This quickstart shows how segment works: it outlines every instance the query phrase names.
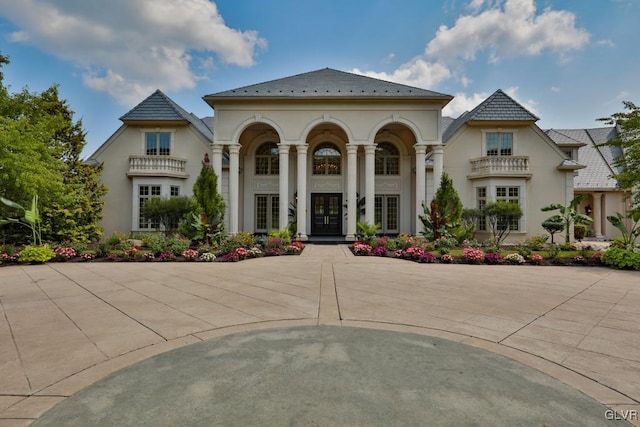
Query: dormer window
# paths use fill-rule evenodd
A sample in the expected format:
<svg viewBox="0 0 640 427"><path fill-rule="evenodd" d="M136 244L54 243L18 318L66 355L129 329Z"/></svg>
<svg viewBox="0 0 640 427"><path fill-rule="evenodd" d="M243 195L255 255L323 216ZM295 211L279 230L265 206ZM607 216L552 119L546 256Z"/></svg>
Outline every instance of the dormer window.
<svg viewBox="0 0 640 427"><path fill-rule="evenodd" d="M145 154L151 156L160 155L165 156L169 156L171 153L171 132L145 132Z"/></svg>
<svg viewBox="0 0 640 427"><path fill-rule="evenodd" d="M488 132L486 135L486 156L511 156L513 153L513 133L492 132Z"/></svg>

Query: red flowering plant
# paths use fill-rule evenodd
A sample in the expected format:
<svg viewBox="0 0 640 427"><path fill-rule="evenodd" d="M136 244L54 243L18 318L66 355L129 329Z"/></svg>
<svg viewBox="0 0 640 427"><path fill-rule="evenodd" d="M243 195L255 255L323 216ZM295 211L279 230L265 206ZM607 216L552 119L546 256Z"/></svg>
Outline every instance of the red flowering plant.
<svg viewBox="0 0 640 427"><path fill-rule="evenodd" d="M485 258L485 254L482 250L478 249L470 248L463 248L463 256L465 260L469 263L474 264L479 264L483 262Z"/></svg>

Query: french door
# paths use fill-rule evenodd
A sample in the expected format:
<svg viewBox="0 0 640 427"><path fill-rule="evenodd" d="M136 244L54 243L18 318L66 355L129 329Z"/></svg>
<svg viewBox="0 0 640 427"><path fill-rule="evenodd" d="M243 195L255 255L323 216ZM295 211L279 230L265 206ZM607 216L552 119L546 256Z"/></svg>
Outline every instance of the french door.
<svg viewBox="0 0 640 427"><path fill-rule="evenodd" d="M342 193L311 193L312 220L311 235L342 235Z"/></svg>

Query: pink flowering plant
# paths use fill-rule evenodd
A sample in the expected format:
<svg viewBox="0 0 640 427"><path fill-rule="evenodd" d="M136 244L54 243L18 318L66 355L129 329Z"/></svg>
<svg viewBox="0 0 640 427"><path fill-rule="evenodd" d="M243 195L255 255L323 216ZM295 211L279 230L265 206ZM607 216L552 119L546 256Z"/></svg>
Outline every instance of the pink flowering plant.
<svg viewBox="0 0 640 427"><path fill-rule="evenodd" d="M440 262L442 263L449 264L453 263L454 259L452 255L448 254L443 254L440 258Z"/></svg>
<svg viewBox="0 0 640 427"><path fill-rule="evenodd" d="M61 261L66 261L77 256L77 253L75 249L70 247L63 246L59 246L54 249L54 251L56 260Z"/></svg>
<svg viewBox="0 0 640 427"><path fill-rule="evenodd" d="M372 255L377 256L383 257L387 256L388 252L387 248L383 245L381 246L379 245L372 249Z"/></svg>
<svg viewBox="0 0 640 427"><path fill-rule="evenodd" d="M537 265L542 265L544 259L542 255L536 254L532 254L527 256L527 259L530 264Z"/></svg>
<svg viewBox="0 0 640 427"><path fill-rule="evenodd" d="M240 247L235 250L235 252L238 258L238 260L242 260L246 258L249 254L249 249L243 248L245 247Z"/></svg>
<svg viewBox="0 0 640 427"><path fill-rule="evenodd" d="M479 264L483 262L485 258L485 254L482 250L473 248L467 248L463 248L463 256L465 260L469 263L474 264Z"/></svg>
<svg viewBox="0 0 640 427"><path fill-rule="evenodd" d="M90 261L96 258L96 254L87 252L80 255L81 260L86 261Z"/></svg>
<svg viewBox="0 0 640 427"><path fill-rule="evenodd" d="M422 263L434 263L436 260L436 256L432 253L428 251L422 251L422 252L419 257L418 261Z"/></svg>
<svg viewBox="0 0 640 427"><path fill-rule="evenodd" d="M484 260L486 264L495 265L500 264L502 261L502 257L500 253L498 252L490 252L485 255L485 260Z"/></svg>
<svg viewBox="0 0 640 427"><path fill-rule="evenodd" d="M159 255L158 260L166 262L173 261L177 260L175 254L171 251L164 251Z"/></svg>
<svg viewBox="0 0 640 427"><path fill-rule="evenodd" d="M351 247L352 251L355 255L370 255L372 251L372 247L371 246L361 242L354 242Z"/></svg>
<svg viewBox="0 0 640 427"><path fill-rule="evenodd" d="M186 261L195 261L198 257L198 251L194 249L185 249L182 253L182 258L183 256Z"/></svg>

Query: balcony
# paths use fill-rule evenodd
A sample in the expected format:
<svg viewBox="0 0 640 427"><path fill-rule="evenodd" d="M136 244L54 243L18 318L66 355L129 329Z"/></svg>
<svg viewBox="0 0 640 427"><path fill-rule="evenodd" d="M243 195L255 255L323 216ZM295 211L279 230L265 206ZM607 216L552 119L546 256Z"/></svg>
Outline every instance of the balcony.
<svg viewBox="0 0 640 427"><path fill-rule="evenodd" d="M481 158L470 159L471 167L471 172L468 178L473 179L492 177L529 178L533 175L530 172L528 156L486 156Z"/></svg>
<svg viewBox="0 0 640 427"><path fill-rule="evenodd" d="M143 177L147 176L154 177L170 177L186 179L189 176L186 172L186 167L187 159L183 159L170 156L158 156L136 155L129 155L129 168L127 174L128 177Z"/></svg>

